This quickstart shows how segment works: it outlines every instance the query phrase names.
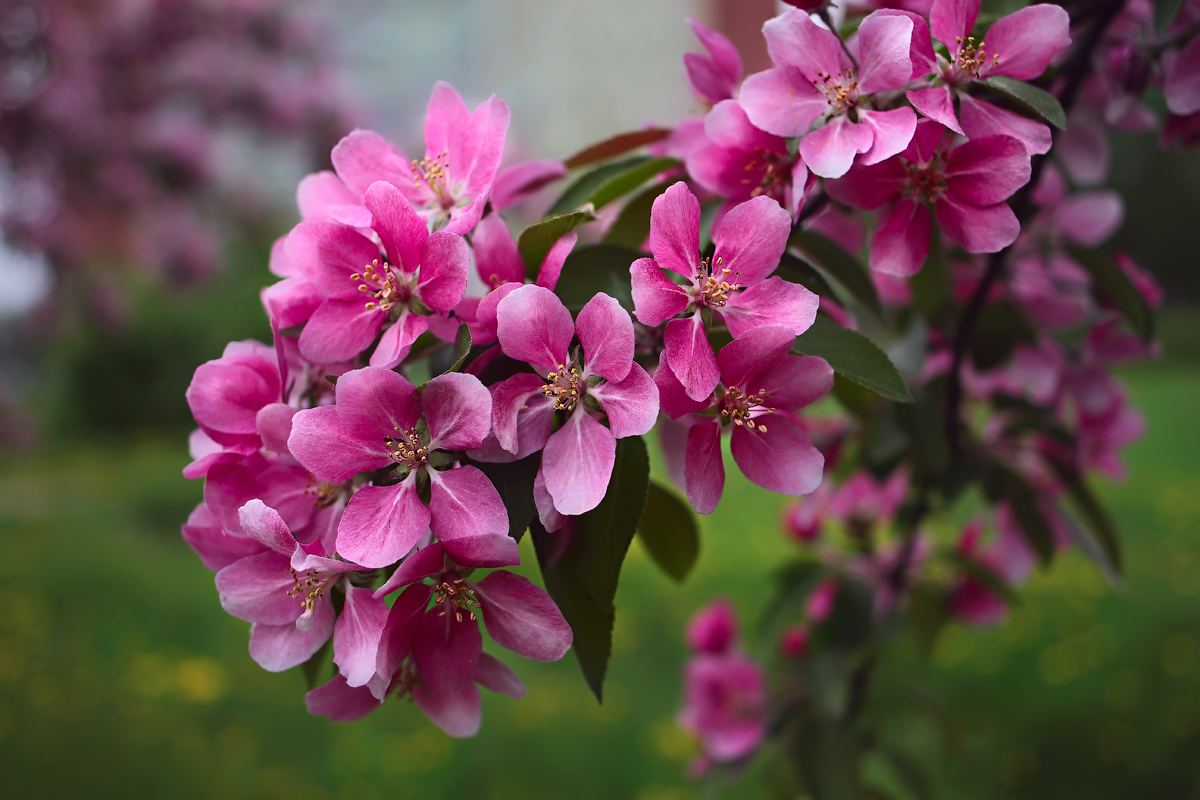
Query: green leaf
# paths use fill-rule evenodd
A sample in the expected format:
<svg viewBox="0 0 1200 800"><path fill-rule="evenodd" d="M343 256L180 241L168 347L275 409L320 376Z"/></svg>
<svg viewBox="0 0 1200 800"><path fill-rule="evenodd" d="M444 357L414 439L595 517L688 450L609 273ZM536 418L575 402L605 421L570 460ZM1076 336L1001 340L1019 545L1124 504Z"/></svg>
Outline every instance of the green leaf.
<svg viewBox="0 0 1200 800"><path fill-rule="evenodd" d="M883 314L878 295L867 269L858 259L832 240L814 231L799 230L793 232L789 239L789 246L798 250L805 259L819 268L839 283L862 305L881 318Z"/></svg>
<svg viewBox="0 0 1200 800"><path fill-rule="evenodd" d="M1052 94L1025 82L1005 76L992 76L983 81L985 85L1033 113L1046 122L1061 130L1066 130L1067 122L1065 112L1057 99Z"/></svg>
<svg viewBox="0 0 1200 800"><path fill-rule="evenodd" d="M1107 576L1116 577L1120 575L1122 568L1122 559L1119 535L1107 511L1089 487L1083 475L1073 467L1050 457L1049 463L1066 488L1069 497L1086 522L1089 530L1099 548L1098 554L1095 546L1083 546Z"/></svg>
<svg viewBox="0 0 1200 800"><path fill-rule="evenodd" d="M819 314L811 328L796 338L791 352L802 355L820 356L825 359L836 372L888 400L907 403L914 401L898 371L885 354L870 340L861 334L843 327Z"/></svg>
<svg viewBox="0 0 1200 800"><path fill-rule="evenodd" d="M1164 33L1175 19L1183 5L1183 0L1159 0L1155 4L1155 12L1154 16L1155 24L1155 30L1160 34Z"/></svg>
<svg viewBox="0 0 1200 800"><path fill-rule="evenodd" d="M677 167L681 163L677 159L637 156L628 159L603 165L582 175L566 189L549 211L548 215L560 215L580 208L590 203L596 210L640 187L658 174Z"/></svg>
<svg viewBox="0 0 1200 800"><path fill-rule="evenodd" d="M621 133L589 146L573 155L563 162L568 169L574 169L621 155L635 149L664 139L672 133L671 129L663 128L648 129Z"/></svg>
<svg viewBox="0 0 1200 800"><path fill-rule="evenodd" d="M572 181L547 212L547 216L561 215L577 209L586 203L588 198L609 179L623 172L649 160L649 156L635 156L599 166L580 175Z"/></svg>
<svg viewBox="0 0 1200 800"><path fill-rule="evenodd" d="M799 284L821 297L828 297L836 301L839 300L838 294L818 270L800 258L790 253L785 252L775 273L786 281Z"/></svg>
<svg viewBox="0 0 1200 800"><path fill-rule="evenodd" d="M662 182L645 189L626 204L609 228L603 239L604 243L628 248L634 250L640 249L647 239L650 228L650 216L654 201L670 186L670 182Z"/></svg>
<svg viewBox="0 0 1200 800"><path fill-rule="evenodd" d="M528 227L520 234L518 245L526 270L526 275L531 281L536 279L542 263L552 246L563 236L581 224L595 219L594 215L587 210L583 210L546 218Z"/></svg>
<svg viewBox="0 0 1200 800"><path fill-rule="evenodd" d="M917 463L934 475L940 476L945 472L950 460L950 452L944 432L943 399L941 392L931 391L929 386L921 386L914 391L914 400L912 404L896 405L895 410L896 420L913 446Z"/></svg>
<svg viewBox="0 0 1200 800"><path fill-rule="evenodd" d="M662 486L652 482L649 486L645 507L637 528L637 533L650 556L666 574L677 582L682 582L695 564L699 553L699 534L693 510Z"/></svg>
<svg viewBox="0 0 1200 800"><path fill-rule="evenodd" d="M444 372L448 373L461 371L471 351L473 340L468 325L464 323L459 326L455 336L453 354L455 359L453 364Z"/></svg>
<svg viewBox="0 0 1200 800"><path fill-rule="evenodd" d="M530 527L547 589L556 601L575 634L574 648L586 681L599 701L602 697L602 686L611 649L611 630L615 614L613 603L621 568L645 506L649 483L649 462L645 444L639 436L618 440L615 464L605 497L595 509L575 518L573 535L565 552L558 556L554 534L547 534L535 518Z"/></svg>
<svg viewBox="0 0 1200 800"><path fill-rule="evenodd" d="M588 200L597 210L642 186L657 175L680 165L681 161L671 158L654 158L611 177L598 187Z"/></svg>
<svg viewBox="0 0 1200 800"><path fill-rule="evenodd" d="M630 265L643 255L634 250L607 244L601 244L585 247L576 247L566 260L555 291L567 308L576 313L598 292L603 292L615 298L628 311L633 312L630 272Z"/></svg>
<svg viewBox="0 0 1200 800"><path fill-rule="evenodd" d="M330 664L330 654L332 639L331 637L318 649L316 653L301 665L301 670L310 691L322 682L320 675L322 668Z"/></svg>
<svg viewBox="0 0 1200 800"><path fill-rule="evenodd" d="M1153 313L1140 292L1135 287L1127 274L1117 266L1107 254L1099 250L1072 246L1067 248L1070 256L1087 269L1092 276L1096 286L1113 304L1122 314L1136 333L1148 344L1153 338L1154 334Z"/></svg>
<svg viewBox="0 0 1200 800"><path fill-rule="evenodd" d="M1012 587L988 567L975 560L956 553L949 555L949 560L956 564L965 572L992 593L1002 598L1008 606L1020 605L1020 597Z"/></svg>
<svg viewBox="0 0 1200 800"><path fill-rule="evenodd" d="M533 486L540 463L540 453L536 453L523 459L506 463L494 463L470 462L486 475L498 492L507 511L509 522L509 535L519 541L537 513L533 492Z"/></svg>
<svg viewBox="0 0 1200 800"><path fill-rule="evenodd" d="M1049 564L1055 552L1054 532L1046 519L1037 494L1019 475L1005 468L999 467L1004 487L1004 497L1008 502L1022 534L1036 554L1042 564Z"/></svg>
<svg viewBox="0 0 1200 800"><path fill-rule="evenodd" d="M979 315L970 343L970 352L974 366L980 370L986 370L1000 365L1008 360L1018 343L1033 344L1036 340L1036 333L1013 304L1005 300L987 305Z"/></svg>

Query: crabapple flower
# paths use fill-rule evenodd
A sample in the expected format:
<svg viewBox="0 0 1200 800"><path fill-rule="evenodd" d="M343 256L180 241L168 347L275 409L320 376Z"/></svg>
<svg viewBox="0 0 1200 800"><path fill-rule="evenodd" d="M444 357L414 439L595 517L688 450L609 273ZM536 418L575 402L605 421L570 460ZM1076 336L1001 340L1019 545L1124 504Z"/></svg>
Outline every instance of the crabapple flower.
<svg viewBox="0 0 1200 800"><path fill-rule="evenodd" d="M918 273L929 251L933 220L926 204L932 204L935 218L947 237L973 253L996 253L1016 241L1021 225L1005 200L1031 179L1031 158L1018 141L1008 136L993 136L950 147L946 128L932 120L921 120L911 143L902 153L877 165L856 165L841 179L825 183L831 198L858 209L873 209L888 206L886 219L873 237L868 261L871 268L901 277Z"/></svg>
<svg viewBox="0 0 1200 800"><path fill-rule="evenodd" d="M371 225L383 246L351 227L331 222L302 222L289 234L285 250L300 272L324 297L300 334L300 353L310 362L325 363L349 360L370 346L383 327L388 325L370 359L371 366L392 367L406 357L414 340L429 327L429 312L445 313L455 309L465 292L470 255L466 242L458 235L443 230L431 234L408 200L395 186L379 180L366 189L364 202L371 215Z"/></svg>
<svg viewBox="0 0 1200 800"><path fill-rule="evenodd" d="M857 32L858 63L853 62L834 33L817 25L806 12L794 8L767 22L763 29L775 68L747 77L739 97L750 121L759 128L780 137L802 137L798 152L811 171L821 177L836 178L845 174L858 155L862 164L876 164L904 150L913 136L917 118L911 107L880 111L872 106L874 93L903 89L912 76L911 45L915 23L906 16L874 12L863 20Z"/></svg>
<svg viewBox="0 0 1200 800"><path fill-rule="evenodd" d="M208 361L197 368L186 393L188 404L201 430L223 449L246 453L254 452L263 446L264 433L268 439L276 426L275 409L267 409L280 403L283 393L279 362L275 349L255 341L229 342L220 359Z"/></svg>
<svg viewBox="0 0 1200 800"><path fill-rule="evenodd" d="M797 541L805 543L813 543L820 535L824 519L828 512L830 491L828 483L822 483L819 487L805 497L792 502L784 509L782 522L786 532Z"/></svg>
<svg viewBox="0 0 1200 800"><path fill-rule="evenodd" d="M1051 147L1051 133L1046 125L971 96L966 90L970 84L994 76L1005 76L1021 80L1036 78L1043 73L1056 53L1071 43L1068 12L1055 4L1038 4L1023 8L998 20L978 42L971 34L979 14L980 0L935 0L930 12L930 33L948 49L949 61L939 55L936 62L936 76L929 87L906 92L908 99L922 114L973 140L996 135L1006 135L1018 139L1030 154L1045 154ZM913 42L932 55L931 43ZM961 107L956 117L953 100L957 95Z"/></svg>
<svg viewBox="0 0 1200 800"><path fill-rule="evenodd" d="M575 516L595 508L605 495L615 461L616 439L643 435L653 427L658 415L658 389L646 371L633 361L634 335L631 318L615 299L601 292L588 301L573 323L570 312L550 290L540 286L521 286L508 293L497 305L497 330L501 351L510 358L530 364L539 374L521 373L493 386L492 427L498 448L516 459L542 449L541 481L558 514ZM564 417L562 426L553 431L555 414ZM571 341L577 336L581 348L571 350ZM495 456L471 455L497 461Z"/></svg>
<svg viewBox="0 0 1200 800"><path fill-rule="evenodd" d="M663 359L694 401L710 396L721 375L705 330L705 315L719 314L735 339L762 325L783 325L797 335L811 327L820 300L804 287L770 276L778 264L791 230L791 216L772 199L763 195L736 206L725 215L714 234L715 252L711 261L700 258L699 243L700 203L683 182L675 183L654 201L651 214L650 249L654 257L638 259L630 267L635 315L643 325L658 326L665 322ZM664 269L683 277L683 286L666 277ZM689 316L673 320L681 313Z"/></svg>
<svg viewBox="0 0 1200 800"><path fill-rule="evenodd" d="M714 105L734 97L743 71L742 61L736 48L728 38L690 18L686 21L709 54L686 53L683 58L688 81L696 98Z"/></svg>
<svg viewBox="0 0 1200 800"><path fill-rule="evenodd" d="M655 374L664 413L674 418L706 411L717 414L693 425L687 433L685 456L685 485L687 497L697 512L707 515L715 509L723 491L725 476L721 444L723 429L732 429L730 449L735 462L750 481L779 494L798 496L812 492L821 482L824 458L794 421L783 415L773 416L778 411L795 411L818 400L833 387L833 371L822 358L789 355L795 334L785 326L770 325L756 328L722 348L717 357L720 369L719 382L713 395L701 403L691 399L665 359Z"/></svg>
<svg viewBox="0 0 1200 800"><path fill-rule="evenodd" d="M996 537L994 542L986 548L980 542L983 532L983 521L977 518L972 520L962 532L957 549L960 556L977 564L980 568L988 571L999 581L1012 587L1022 583L1032 571L1035 556L1027 543L1014 526L1008 506L1004 505L996 512ZM999 623L1008 614L1005 600L979 578L968 571L951 591L949 602L952 613L972 626L985 627Z"/></svg>
<svg viewBox="0 0 1200 800"><path fill-rule="evenodd" d="M292 455L321 481L337 485L365 472L375 473L350 497L337 532L337 550L341 555L369 568L390 566L411 551L428 527L439 540L508 532L507 512L496 490L482 472L472 466L457 466L453 452L479 447L490 429L491 397L476 377L455 372L435 377L419 389L397 373L383 368L368 367L342 374L336 385L336 405L301 410L296 414L288 444ZM431 494L428 503L421 498L419 490L428 481Z"/></svg>
<svg viewBox="0 0 1200 800"><path fill-rule="evenodd" d="M693 652L701 653L720 654L732 650L737 641L737 621L732 605L725 599L714 602L697 612L688 623L686 634L688 645Z"/></svg>
<svg viewBox="0 0 1200 800"><path fill-rule="evenodd" d="M373 131L357 130L345 137L333 150L332 160L338 176L351 196L364 197L375 182L386 181L398 189L431 231L443 230L460 235L470 232L481 218L500 163L510 120L510 112L506 103L494 95L471 112L456 90L449 83L437 82L432 92L425 120L425 158L409 162L402 153ZM366 218L362 211L336 204L330 207L341 221Z"/></svg>
<svg viewBox="0 0 1200 800"><path fill-rule="evenodd" d="M804 608L806 617L814 623L820 623L826 620L832 613L839 587L839 583L837 577L829 577L820 581L807 597Z"/></svg>

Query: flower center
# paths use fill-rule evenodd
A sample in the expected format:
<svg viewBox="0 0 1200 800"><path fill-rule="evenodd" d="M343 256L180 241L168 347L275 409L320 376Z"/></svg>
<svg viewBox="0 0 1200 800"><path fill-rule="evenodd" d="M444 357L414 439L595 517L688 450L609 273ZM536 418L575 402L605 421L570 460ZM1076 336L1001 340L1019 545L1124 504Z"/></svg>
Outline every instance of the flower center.
<svg viewBox="0 0 1200 800"><path fill-rule="evenodd" d="M559 364L557 370L549 373L547 377L547 383L542 386L543 393L555 401L554 407L556 411L569 411L573 410L581 397L581 381L579 369L573 367L568 370L565 365Z"/></svg>
<svg viewBox="0 0 1200 800"><path fill-rule="evenodd" d="M368 310L378 309L385 312L390 311L393 306L403 302L407 299L404 287L386 260L381 263L379 259L375 259L372 264L365 266L363 273L352 273L350 277L352 281L359 283L358 290L368 295L372 299L365 304Z"/></svg>
<svg viewBox="0 0 1200 800"><path fill-rule="evenodd" d="M776 413L776 408L765 406L770 396L763 388L756 394L746 394L745 390L738 387L733 387L725 390L721 416L729 419L737 426L766 433L767 429L766 425L754 420L759 416Z"/></svg>
<svg viewBox="0 0 1200 800"><path fill-rule="evenodd" d="M981 40L976 46L974 36L968 36L965 40L961 37L956 37L956 43L961 47L955 61L958 70L973 78L977 77L980 71L988 65L985 41ZM992 65L996 64L1001 57L997 54L992 54Z"/></svg>
<svg viewBox="0 0 1200 800"><path fill-rule="evenodd" d="M858 97L856 76L854 68L847 68L834 75L827 73L818 73L818 79L813 81L814 86L817 91L825 95L829 105L835 114L845 111L853 106Z"/></svg>
<svg viewBox="0 0 1200 800"><path fill-rule="evenodd" d="M786 187L790 181L790 174L792 166L790 160L773 153L769 153L761 148L755 148L755 155L744 167L745 172L752 173L761 169L761 173L758 184L751 193L751 197L756 197L764 194L774 199L782 201ZM742 180L743 186L752 183L752 178L748 176Z"/></svg>
<svg viewBox="0 0 1200 800"><path fill-rule="evenodd" d="M427 462L428 449L414 428L402 430L398 427L393 427L397 435L388 437L384 440L389 450L391 458L397 463L411 468L415 468Z"/></svg>
<svg viewBox="0 0 1200 800"><path fill-rule="evenodd" d="M934 200L945 187L944 175L941 164L937 162L923 166L912 163L906 164L907 180L905 194L909 196L915 196L930 200Z"/></svg>
<svg viewBox="0 0 1200 800"><path fill-rule="evenodd" d="M462 622L464 611L472 622L478 618L473 609L479 609L480 605L472 589L460 578L456 576L449 579L444 579L436 586L434 602L439 605L448 604L455 615L456 621ZM447 609L443 609L438 616L444 617Z"/></svg>
<svg viewBox="0 0 1200 800"><path fill-rule="evenodd" d="M703 258L698 266L696 284L693 289L693 298L698 305L716 308L724 307L732 294L742 288L740 284L727 280L733 273L731 269L721 267L723 257L717 257L715 265L711 265L708 258Z"/></svg>
<svg viewBox="0 0 1200 800"><path fill-rule="evenodd" d="M302 617L309 618L313 613L316 602L322 598L324 589L329 584L329 579L323 577L314 569L299 573L293 568L289 568L293 581L293 586L286 591L287 596L300 600L303 611Z"/></svg>
<svg viewBox="0 0 1200 800"><path fill-rule="evenodd" d="M337 498L341 490L341 485L322 483L317 482L315 478L309 475L309 485L304 491L305 494L314 496L315 500L315 506L319 508L325 508L332 504Z"/></svg>
<svg viewBox="0 0 1200 800"><path fill-rule="evenodd" d="M411 170L414 177L414 186L419 187L423 184L430 190L443 210L454 209L455 201L448 185L449 177L449 165L447 152L442 152L431 158L426 158L419 160L413 160Z"/></svg>

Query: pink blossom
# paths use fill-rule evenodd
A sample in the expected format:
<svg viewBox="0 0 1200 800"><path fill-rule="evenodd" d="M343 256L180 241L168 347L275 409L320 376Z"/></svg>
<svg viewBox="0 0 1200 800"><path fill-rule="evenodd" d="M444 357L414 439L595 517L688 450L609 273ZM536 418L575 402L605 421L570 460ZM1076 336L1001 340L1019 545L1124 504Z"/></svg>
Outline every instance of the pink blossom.
<svg viewBox="0 0 1200 800"><path fill-rule="evenodd" d="M663 358L694 400L702 400L712 393L719 379L719 368L705 332L704 314L718 314L736 338L761 325L783 325L797 335L807 330L814 320L819 301L815 295L803 287L769 275L774 271L786 246L791 227L790 215L769 197L760 196L734 207L727 213L714 234L715 253L711 261L699 257L700 204L685 184L679 181L654 201L651 216L650 248L655 258L638 259L630 267L635 314L642 324L655 327L665 322ZM667 278L663 268L682 276L687 282L682 286ZM683 312L688 317L673 319Z"/></svg>
<svg viewBox="0 0 1200 800"><path fill-rule="evenodd" d="M961 535L957 551L962 557L974 561L994 576L996 580L1015 587L1028 578L1034 563L1034 554L1019 532L1013 526L1008 507L1004 506L1004 510L997 513L996 540L986 549L979 542L983 531L983 521L977 518L971 521ZM949 601L952 613L975 627L991 626L1001 621L1007 614L1007 602L973 574L966 573L952 590Z"/></svg>
<svg viewBox="0 0 1200 800"><path fill-rule="evenodd" d="M765 734L766 691L761 671L755 663L737 651L718 655L701 654L694 657L684 668L684 706L678 716L679 724L699 738L706 754L716 761L732 761L746 756L758 746Z"/></svg>
<svg viewBox="0 0 1200 800"><path fill-rule="evenodd" d="M789 659L797 660L803 657L808 649L810 635L808 628L803 624L799 623L790 626L785 630L780 640L779 647L782 654Z"/></svg>
<svg viewBox="0 0 1200 800"><path fill-rule="evenodd" d="M912 137L917 119L912 109L876 110L873 106L873 93L902 89L914 74L910 51L914 22L906 16L874 12L862 20L857 33L858 62L852 61L835 34L815 24L806 12L794 8L764 24L764 33L775 68L746 78L739 98L751 122L766 132L783 137L802 136L798 152L809 169L821 177L835 178L843 176L860 153L860 164L875 164L903 151Z"/></svg>
<svg viewBox="0 0 1200 800"><path fill-rule="evenodd" d="M683 57L688 80L694 94L701 100L714 105L735 96L737 85L742 76L742 61L735 46L727 37L692 19L688 19L687 23L708 52L707 54L687 53Z"/></svg>
<svg viewBox="0 0 1200 800"><path fill-rule="evenodd" d="M1193 37L1185 46L1168 61L1163 89L1168 108L1173 115L1185 116L1200 112L1200 37Z"/></svg>
<svg viewBox="0 0 1200 800"><path fill-rule="evenodd" d="M830 492L829 483L822 483L819 487L805 497L796 500L785 507L783 514L783 526L786 532L797 541L808 543L815 542L820 535L823 522L827 511ZM829 464L829 460L826 456L826 463Z"/></svg>
<svg viewBox="0 0 1200 800"><path fill-rule="evenodd" d="M507 512L496 490L482 472L470 465L440 469L455 462L453 452L480 446L490 429L491 397L475 376L452 373L433 378L419 390L397 373L375 366L348 372L337 380L335 405L302 410L296 414L288 444L294 457L324 483L339 484L365 472L375 474L350 498L337 533L337 552L367 567L387 567L410 552L428 527L439 540L508 532ZM431 494L427 504L418 492L427 480Z"/></svg>
<svg viewBox="0 0 1200 800"><path fill-rule="evenodd" d="M594 508L605 495L615 460L616 439L646 434L654 425L658 412L658 389L642 367L633 362L634 338L632 321L616 300L601 292L587 302L573 323L570 312L550 290L539 286L522 286L506 294L497 306L497 332L501 348L507 357L530 364L538 374L520 373L492 387L493 404L492 423L496 444L510 456L520 457L543 449L541 470L546 491L559 514L576 516ZM556 414L563 418L561 427L551 432ZM570 349L575 336L581 348ZM481 453L472 456L498 458Z"/></svg>
<svg viewBox="0 0 1200 800"><path fill-rule="evenodd" d="M998 252L1016 240L1021 226L1005 200L1030 180L1030 158L1018 141L1007 136L993 136L950 147L945 127L931 120L921 120L910 145L900 155L872 166L856 165L843 179L826 182L826 190L837 200L855 208L870 209L888 206L887 216L872 240L869 261L871 268L898 276L911 276L919 271L928 253L933 221L925 203L932 203L937 222L948 237L973 253Z"/></svg>
<svg viewBox="0 0 1200 800"><path fill-rule="evenodd" d="M822 358L789 355L794 336L791 329L777 324L757 327L724 347L718 355L719 370L718 385L713 395L702 401L691 400L666 360L661 362L655 375L664 413L674 418L711 409L715 416L698 420L688 431L685 456L685 481L688 500L700 514L712 513L722 495L725 477L721 441L723 429L732 429L730 449L735 463L752 482L780 494L799 496L815 490L821 481L824 459L797 424L776 411L794 411L816 401L832 388L833 372Z"/></svg>
<svg viewBox="0 0 1200 800"><path fill-rule="evenodd" d="M930 12L930 33L949 50L949 61L939 55L934 65L932 47L925 42L913 42L927 54L929 71L937 73L929 88L910 90L906 96L917 110L957 133L964 134L973 140L998 135L1014 137L1032 154L1047 153L1051 144L1051 133L1046 125L971 96L965 89L972 83L998 75L1026 81L1040 76L1058 51L1070 44L1069 17L1060 6L1049 4L1032 5L1001 18L990 27L985 37L977 39L971 34L979 14L980 0L935 0ZM955 115L953 99L957 96L961 104Z"/></svg>
<svg viewBox="0 0 1200 800"><path fill-rule="evenodd" d="M811 621L818 624L827 619L832 612L839 587L839 580L835 577L829 577L820 581L809 594L805 602L805 615Z"/></svg>
<svg viewBox="0 0 1200 800"><path fill-rule="evenodd" d="M260 426L260 413L283 400L283 389L278 359L274 349L254 341L228 343L220 359L209 361L197 368L186 394L188 404L200 428L215 442L224 449L247 453L256 451L263 445L263 432L270 433L272 411L267 411Z"/></svg>
<svg viewBox="0 0 1200 800"><path fill-rule="evenodd" d="M908 493L909 477L907 470L902 468L895 471L883 482L876 480L870 473L863 470L856 471L835 490L827 508L832 516L851 522L872 524L889 520L894 516Z"/></svg>
<svg viewBox="0 0 1200 800"><path fill-rule="evenodd" d="M737 619L731 604L723 599L714 602L697 612L688 623L686 634L688 645L694 653L722 654L731 651L737 642L738 634Z"/></svg>
<svg viewBox="0 0 1200 800"><path fill-rule="evenodd" d="M568 170L562 161L549 159L523 161L501 169L497 173L490 192L490 200L494 210L499 211L512 207L532 196L548 185L567 176Z"/></svg>

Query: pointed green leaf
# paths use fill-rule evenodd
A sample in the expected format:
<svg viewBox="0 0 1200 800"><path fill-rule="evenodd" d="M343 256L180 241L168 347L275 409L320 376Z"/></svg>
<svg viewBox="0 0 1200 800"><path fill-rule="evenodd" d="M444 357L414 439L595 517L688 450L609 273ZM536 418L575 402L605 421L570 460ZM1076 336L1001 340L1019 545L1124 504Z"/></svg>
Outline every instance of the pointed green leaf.
<svg viewBox="0 0 1200 800"><path fill-rule="evenodd" d="M899 373L883 351L869 339L861 334L843 327L822 315L818 315L812 327L797 338L791 352L801 355L819 356L825 359L836 372L886 399L898 402L912 402L913 398Z"/></svg>
<svg viewBox="0 0 1200 800"><path fill-rule="evenodd" d="M454 358L454 362L445 372L460 372L462 369L471 351L472 345L472 337L468 326L465 323L460 325L456 333L453 352Z"/></svg>
<svg viewBox="0 0 1200 800"><path fill-rule="evenodd" d="M810 264L789 252L785 252L775 273L786 281L799 284L821 297L827 297L836 301L841 301L837 293L821 273Z"/></svg>
<svg viewBox="0 0 1200 800"><path fill-rule="evenodd" d="M655 562L666 574L677 582L682 582L695 564L699 553L699 534L693 510L673 494L653 481L649 487L646 504L637 528L637 533L647 551Z"/></svg>
<svg viewBox="0 0 1200 800"><path fill-rule="evenodd" d="M619 198L639 188L658 175L679 166L681 162L675 158L652 158L608 178L590 194L585 202L591 203L598 210Z"/></svg>
<svg viewBox="0 0 1200 800"><path fill-rule="evenodd" d="M1073 467L1052 458L1047 460L1067 489L1067 493L1087 524L1088 529L1101 551L1103 558L1094 558L1106 573L1119 576L1122 568L1122 561L1119 535L1107 511L1092 491L1083 475ZM1086 552L1095 548L1084 547Z"/></svg>
<svg viewBox="0 0 1200 800"><path fill-rule="evenodd" d="M882 308L878 295L867 268L853 255L832 240L814 231L799 230L792 233L789 239L789 246L799 251L803 258L822 270L840 284L861 304L878 317L882 317Z"/></svg>
<svg viewBox="0 0 1200 800"><path fill-rule="evenodd" d="M505 463L470 462L486 475L498 492L507 511L509 522L509 535L519 541L537 513L533 493L533 486L541 461L539 452L522 459Z"/></svg>
<svg viewBox="0 0 1200 800"><path fill-rule="evenodd" d="M526 276L532 281L536 279L543 261L553 245L563 236L581 224L595 219L595 215L586 209L544 219L526 228L519 236L518 247L526 269Z"/></svg>
<svg viewBox="0 0 1200 800"><path fill-rule="evenodd" d="M608 180L624 172L650 160L650 156L634 156L629 158L601 165L581 174L570 184L548 210L547 216L562 215L577 209L584 205L592 195Z"/></svg>
<svg viewBox="0 0 1200 800"><path fill-rule="evenodd" d="M992 76L983 81L985 85L1035 114L1043 120L1061 130L1066 130L1067 123L1065 111L1055 96L1026 82L1005 76Z"/></svg>
<svg viewBox="0 0 1200 800"><path fill-rule="evenodd" d="M986 305L979 315L970 343L970 351L973 364L978 370L986 370L996 367L1008 360L1016 346L1021 343L1033 344L1038 335L1010 301L1000 301Z"/></svg>
<svg viewBox="0 0 1200 800"><path fill-rule="evenodd" d="M654 201L669 187L670 182L662 182L645 189L626 204L609 228L603 239L604 243L628 248L634 250L640 249L647 239L650 228L650 216Z"/></svg>
<svg viewBox="0 0 1200 800"><path fill-rule="evenodd" d="M1035 553L1042 564L1049 564L1055 552L1054 532L1047 520L1038 495L1020 476L1004 467L997 468L1003 483L1004 498L1008 503L1018 524L1020 531Z"/></svg>
<svg viewBox="0 0 1200 800"><path fill-rule="evenodd" d="M301 665L301 670L310 691L322 682L320 674L323 667L331 664L330 655L332 638L326 641L310 658Z"/></svg>
<svg viewBox="0 0 1200 800"><path fill-rule="evenodd" d="M576 247L566 260L555 292L571 312L578 312L597 292L603 292L613 297L629 312L633 312L630 271L631 264L643 255L637 251L609 244Z"/></svg>
<svg viewBox="0 0 1200 800"><path fill-rule="evenodd" d="M641 147L664 139L672 133L670 128L652 128L643 130L633 131L618 134L588 147L566 159L563 164L569 169L575 169L620 155Z"/></svg>
<svg viewBox="0 0 1200 800"><path fill-rule="evenodd" d="M1154 334L1154 324L1153 313L1142 294L1136 288L1126 273L1105 253L1096 249L1077 247L1068 247L1070 256L1087 269L1092 276L1096 286L1113 304L1122 314L1136 333L1148 344L1153 338Z"/></svg>

